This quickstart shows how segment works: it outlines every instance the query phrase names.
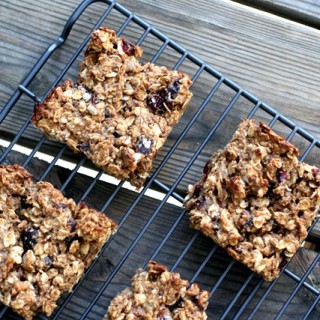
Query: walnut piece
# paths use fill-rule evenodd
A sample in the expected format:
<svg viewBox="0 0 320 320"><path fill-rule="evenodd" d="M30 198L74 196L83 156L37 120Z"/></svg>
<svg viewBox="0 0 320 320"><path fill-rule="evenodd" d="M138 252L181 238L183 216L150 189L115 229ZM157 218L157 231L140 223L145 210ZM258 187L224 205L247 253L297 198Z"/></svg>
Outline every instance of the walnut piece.
<svg viewBox="0 0 320 320"><path fill-rule="evenodd" d="M82 277L85 270L95 258L103 245L116 230L116 224L102 213L90 208L83 202L77 205L72 199L65 198L60 191L56 189L48 182L33 182L29 173L23 168L17 165L10 166L0 165L0 230L1 234L0 241L0 302L11 307L15 311L26 319L30 319L38 313L44 313L47 317L51 315L56 306L56 302L64 291L71 291L73 287Z"/></svg>
<svg viewBox="0 0 320 320"><path fill-rule="evenodd" d="M190 186L184 205L189 215L191 226L211 238L234 258L264 277L266 281L271 281L278 277L279 273L296 252L307 235L307 230L311 225L317 215L320 204L320 170L313 166L297 161L298 149L273 131L266 125L262 123L258 125L254 124L253 120L245 120L241 124L228 145L213 155L206 165L201 178L194 186Z"/></svg>

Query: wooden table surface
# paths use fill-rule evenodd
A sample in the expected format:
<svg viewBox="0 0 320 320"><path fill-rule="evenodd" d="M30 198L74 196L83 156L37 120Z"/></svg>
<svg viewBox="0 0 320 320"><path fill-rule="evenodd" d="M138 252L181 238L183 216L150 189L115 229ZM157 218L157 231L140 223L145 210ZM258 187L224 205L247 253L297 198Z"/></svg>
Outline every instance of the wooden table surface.
<svg viewBox="0 0 320 320"><path fill-rule="evenodd" d="M320 139L320 89L319 57L320 47L320 6L317 1L281 0L234 1L224 0L205 1L141 0L119 0L118 2L220 72L307 131L316 138ZM126 253L142 229L142 236L93 308L85 319L101 319L110 300L114 295L128 285L135 270L146 263L172 225L183 211L181 207L166 203L159 211L153 222L144 229L145 224L161 202L147 196L143 196L92 270L57 319L80 319L81 315ZM0 2L0 109L4 105L44 51L60 34L68 18L81 1L77 0L64 1L6 0ZM235 95L234 91L223 83L159 174L157 179L171 187L194 153ZM101 209L117 186L88 177L85 167L94 168L86 161L74 175L70 177L70 171L60 166L55 166L44 176L48 163L35 157L28 161L27 168L38 178L42 177L62 188L65 194L78 200L83 199L97 209ZM48 61L29 87L39 97L44 96L69 59L108 5L103 2L89 6L74 27L67 41ZM184 217L156 257L158 261L174 267L186 278L191 278L212 248L211 241L197 234L188 251L179 263L175 264L180 254L195 234L188 226L188 220ZM247 117L254 104L241 96L175 190L183 196L188 184L197 180L204 164L212 152L227 143L241 119ZM247 269L236 263L210 299L209 319L219 319L251 274ZM193 85L194 98L179 125L175 128L163 150L159 155L155 167L160 163L217 81L214 77L204 72ZM294 287L295 283L284 273L252 319L273 319ZM0 127L0 139L11 141L25 121L32 113L33 101L27 97L22 97L10 112ZM210 290L232 260L219 249L212 256L196 280L204 288ZM126 188L119 191L105 212L119 223L137 197L137 193ZM5 159L7 163L17 162L23 164L27 158L25 154L31 151L42 137L34 127L28 126L18 144L28 148L21 152L10 151ZM301 319L315 297L302 288L281 319ZM316 245L312 249L302 248L288 268L301 277L316 254ZM225 319L232 319L260 279L253 275ZM261 283L240 318L245 320L268 287L268 283ZM149 60L162 43L149 36L142 44L145 61ZM166 49L156 62L173 68L180 55L172 49ZM40 151L55 156L61 149L61 144L45 141ZM113 13L102 24L118 29L124 17L117 13ZM124 31L124 35L136 41L143 30L130 25ZM306 161L320 166L320 148L315 146ZM81 53L64 76L76 79ZM307 279L308 283L319 289L319 269L315 269ZM293 141L303 153L309 145L304 139L295 134ZM197 69L193 62L187 61L180 68L194 76ZM292 131L278 121L273 126L281 134L287 136ZM260 110L254 118L269 123L273 117ZM66 160L74 163L82 159L66 151L62 154ZM8 311L2 319L19 319ZM320 318L319 308L313 312L312 319ZM318 226L313 233L313 240L317 238ZM84 193L91 184L93 188L89 194ZM4 144L0 150L6 151Z"/></svg>

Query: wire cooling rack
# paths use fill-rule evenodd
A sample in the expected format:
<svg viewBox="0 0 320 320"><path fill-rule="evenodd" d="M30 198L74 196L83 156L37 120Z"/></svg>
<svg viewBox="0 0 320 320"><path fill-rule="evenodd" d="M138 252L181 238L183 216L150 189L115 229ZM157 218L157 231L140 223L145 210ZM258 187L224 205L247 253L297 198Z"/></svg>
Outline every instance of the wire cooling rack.
<svg viewBox="0 0 320 320"><path fill-rule="evenodd" d="M315 162L319 154L320 142L310 134L242 88L115 1L107 0L102 1L86 0L81 3L68 20L60 36L48 48L18 87L0 114L1 163L19 163L32 172L36 180L47 180L53 183L68 196L88 202L118 222L120 230L104 247L99 256L87 271L85 277L75 287L73 292L62 297L52 319L102 319L111 300L115 295L130 284L130 279L139 267L144 267L151 258L181 273L182 277L199 283L202 288L210 291L211 295L208 311L208 319L315 319L320 317L319 304L320 294L317 273L320 256L319 252L309 256L302 269L291 268L292 262L284 269L280 278L269 284L230 257L208 239L188 227L188 220L181 205L188 185L198 179L202 167L213 151L224 146L230 138L243 117L264 121L299 147L302 161ZM141 191L137 193L129 188L126 183L113 181L83 158L73 154L65 146L49 141L30 124L34 102L40 102L65 76L77 78L71 66L77 65L90 37L90 30L105 25L134 40L144 49L144 59L187 72L192 76L194 96L186 113L173 131L163 150L158 156L152 174ZM98 2L104 6L100 19L84 34L77 48L70 48L66 42L69 35L77 23L82 27L85 23L80 18L88 8ZM51 61L59 61L58 51L64 49L70 53L68 59L61 64L58 74L49 76L48 86L39 89L37 80L47 69ZM21 319L6 307L1 307L0 319ZM301 249L294 259L304 259ZM37 319L47 319L43 315Z"/></svg>

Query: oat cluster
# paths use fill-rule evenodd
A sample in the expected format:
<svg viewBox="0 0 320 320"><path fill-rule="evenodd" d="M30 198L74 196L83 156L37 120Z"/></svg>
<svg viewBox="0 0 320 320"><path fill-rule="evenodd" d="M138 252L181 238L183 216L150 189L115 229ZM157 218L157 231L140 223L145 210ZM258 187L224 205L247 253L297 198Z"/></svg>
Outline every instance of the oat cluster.
<svg viewBox="0 0 320 320"><path fill-rule="evenodd" d="M209 160L204 169L201 179L194 185L189 187L189 192L185 200L185 205L190 217L191 226L201 231L222 247L234 258L263 276L265 280L271 281L277 277L282 269L296 252L307 235L307 230L317 215L320 204L320 170L313 166L297 161L298 149L277 134L264 124L257 125L251 120L247 120L242 123L225 149L219 151Z"/></svg>
<svg viewBox="0 0 320 320"><path fill-rule="evenodd" d="M90 43L86 51L84 60L81 65L77 83L67 80L59 87L53 90L43 103L37 104L32 121L39 128L50 138L66 144L75 152L81 152L98 167L119 179L125 179L138 188L142 186L152 168L152 163L157 154L164 144L174 125L178 122L193 94L188 90L192 82L188 76L178 71L174 71L149 63L141 64L138 59L142 54L141 48L126 39L116 36L115 32L106 28L101 28L93 32Z"/></svg>
<svg viewBox="0 0 320 320"><path fill-rule="evenodd" d="M207 319L205 311L208 304L208 291L200 291L198 284L190 284L188 280L182 280L179 273L169 272L165 266L161 265L154 261L150 261L146 271L139 269L132 279L130 288L127 288L114 298L109 307L104 320L134 319L153 320L203 320Z"/></svg>
<svg viewBox="0 0 320 320"><path fill-rule="evenodd" d="M34 315L41 313L50 316L55 308L57 301L63 292L70 291L83 275L85 270L91 263L96 256L107 239L115 232L116 224L102 213L90 208L83 202L77 205L72 199L68 199L48 182L33 182L29 173L23 168L17 165L11 166L0 165L0 302L10 307L26 319L31 319Z"/></svg>

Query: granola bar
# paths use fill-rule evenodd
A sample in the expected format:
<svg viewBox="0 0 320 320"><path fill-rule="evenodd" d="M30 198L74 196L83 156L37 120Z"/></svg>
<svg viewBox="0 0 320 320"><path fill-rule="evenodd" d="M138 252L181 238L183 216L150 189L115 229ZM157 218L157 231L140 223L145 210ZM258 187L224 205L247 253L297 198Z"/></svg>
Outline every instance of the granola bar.
<svg viewBox="0 0 320 320"><path fill-rule="evenodd" d="M180 274L169 272L165 266L161 265L154 261L152 261L148 264L147 271L139 269L132 279L131 288L127 288L114 298L111 303L103 320L130 319L135 319L176 320L182 319L195 320L204 320L208 318L205 312L207 307L209 295L207 291L201 291L198 285L194 283L190 285L189 281L181 279Z"/></svg>
<svg viewBox="0 0 320 320"><path fill-rule="evenodd" d="M95 211L82 202L78 205L71 199L66 198L48 182L33 182L29 173L23 168L17 165L10 166L0 165L0 302L10 307L26 319L30 319L40 312L50 317L56 306L56 302L64 291L70 291L83 275L85 270L91 263L96 256L107 239L115 232L116 224L102 213Z"/></svg>
<svg viewBox="0 0 320 320"><path fill-rule="evenodd" d="M297 161L298 149L273 131L266 125L262 123L258 125L254 124L253 120L247 120L242 122L231 141L224 149L219 151L209 160L204 169L201 179L194 185L189 187L189 192L185 200L185 207L189 215L191 226L213 239L215 243L224 248L231 256L262 276L266 281L271 281L278 277L280 272L296 252L307 235L307 230L317 215L320 204L320 170L313 166Z"/></svg>
<svg viewBox="0 0 320 320"><path fill-rule="evenodd" d="M101 28L93 32L92 37L79 73L79 82L75 84L71 80L67 80L50 94L45 101L36 106L32 122L50 138L66 144L75 152L81 152L98 167L119 179L125 179L138 188L142 186L152 168L152 163L157 154L164 144L173 127L180 119L192 95L189 89L191 81L188 76L176 70L171 71L164 67L160 67L150 63L142 64L136 59L142 55L142 49L125 39L116 37L115 32L105 28Z"/></svg>

